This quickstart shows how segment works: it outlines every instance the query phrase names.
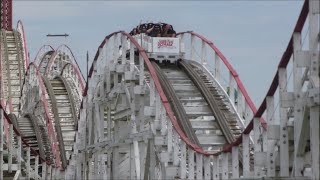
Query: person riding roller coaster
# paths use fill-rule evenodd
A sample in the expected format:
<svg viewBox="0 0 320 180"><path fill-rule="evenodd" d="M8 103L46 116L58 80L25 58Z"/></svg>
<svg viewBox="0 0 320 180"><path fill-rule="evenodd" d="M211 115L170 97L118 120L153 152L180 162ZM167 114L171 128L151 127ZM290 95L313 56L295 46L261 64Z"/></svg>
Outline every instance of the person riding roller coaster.
<svg viewBox="0 0 320 180"><path fill-rule="evenodd" d="M149 22L151 23L140 23L140 25L139 25L130 32L130 35L134 36L135 35L142 33L144 33L152 37L176 37L176 33L173 29L172 25L171 25L164 23L153 23Z"/></svg>
<svg viewBox="0 0 320 180"><path fill-rule="evenodd" d="M161 33L162 31L160 23L156 23L158 24L153 24L153 26L147 30L147 35L151 36L152 37L161 37Z"/></svg>
<svg viewBox="0 0 320 180"><path fill-rule="evenodd" d="M173 29L172 25L166 24L164 24L163 30L161 36L162 37L176 37L176 33Z"/></svg>
<svg viewBox="0 0 320 180"><path fill-rule="evenodd" d="M147 28L147 24L143 23L145 24L140 24L138 27L139 33L146 33L148 29Z"/></svg>

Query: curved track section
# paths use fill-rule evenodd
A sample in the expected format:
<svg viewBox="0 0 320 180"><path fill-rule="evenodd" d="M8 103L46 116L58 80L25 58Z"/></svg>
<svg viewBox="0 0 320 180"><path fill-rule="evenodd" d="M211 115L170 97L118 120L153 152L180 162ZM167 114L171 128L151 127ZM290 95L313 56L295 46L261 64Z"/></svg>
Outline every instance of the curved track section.
<svg viewBox="0 0 320 180"><path fill-rule="evenodd" d="M43 45L38 51L33 61L33 63L39 67L40 67L40 63L42 62L45 55L46 54L47 54L52 51L53 52L54 52L54 48L52 46L48 45ZM51 57L50 55L49 60Z"/></svg>
<svg viewBox="0 0 320 180"><path fill-rule="evenodd" d="M22 43L23 53L23 58L25 63L25 67L27 68L29 64L28 50L27 49L26 38L24 30L24 28L23 24L21 20L19 20L17 24L16 30L17 30L18 33L19 31L20 38Z"/></svg>
<svg viewBox="0 0 320 180"><path fill-rule="evenodd" d="M192 32L179 33L180 40L184 43L187 50L184 59L176 65L158 65L150 62L147 54L131 36L124 32L116 32L107 36L99 47L89 72L88 80L80 110L79 128L76 143L77 150L74 154L74 162L68 168L77 170L68 172L66 177L79 178L86 176L87 179L176 179L215 179L259 178L266 176L271 178L288 177L290 172L292 177L319 177L317 170L319 163L313 160L303 162L298 160L310 155L318 160L319 154L319 113L315 109L320 107L315 95L310 98L314 105L301 104L292 96L313 93L318 87L319 71L308 73L309 69L298 63L294 65L295 91L289 93L287 89L286 66L294 49L298 60L308 53L315 52L319 47L319 42L315 40L318 29L310 31L310 51L301 53L300 33L308 13L308 7L312 7L314 12L309 14L312 22L317 24L319 18L313 1L306 1L294 32L295 33L280 63L278 72L265 100L257 112L236 72L225 57L214 44L199 34ZM217 134L222 135L222 142L216 147L202 145L200 136L209 135L207 142L218 143ZM279 82L279 98L280 108L274 106L276 88ZM274 121L275 111L280 109L280 125ZM294 123L294 129L303 134L303 137L291 134L293 128L289 123ZM306 127L309 112L311 114L313 126ZM313 60L317 71L319 60L316 52ZM304 125L298 123L299 117L307 121ZM308 144L309 140L314 142L314 151ZM302 73L295 74L298 68L305 72L301 78ZM123 47L119 50L119 41ZM268 119L268 128L264 119ZM302 114L301 108L306 108ZM312 130L309 135L308 127Z"/></svg>
<svg viewBox="0 0 320 180"><path fill-rule="evenodd" d="M47 64L45 71L46 77L47 75L49 79L50 78L54 76L59 75L66 64L69 63L74 64L77 68L76 67L77 71L76 72L79 77L80 75L82 76L78 78L84 80L83 74L82 74L80 70L77 62L73 53L70 48L66 45L62 44L64 45L61 45L55 50Z"/></svg>
<svg viewBox="0 0 320 180"><path fill-rule="evenodd" d="M46 140L45 151L46 149L46 159L53 162L59 167L60 161L60 155L58 147L58 143L54 127L54 122L51 115L51 111L49 107L49 102L47 101L48 93L39 70L37 66L31 63L28 68L24 85L22 93L20 111L21 109L21 114L31 115L35 116L39 120L38 124L41 124L45 126L45 132L48 136L48 140Z"/></svg>
<svg viewBox="0 0 320 180"><path fill-rule="evenodd" d="M40 71L42 75L44 75L49 62L53 55L55 51L54 50L50 50L52 51L49 51L43 54L40 62L39 63L38 68L39 66L39 71Z"/></svg>
<svg viewBox="0 0 320 180"><path fill-rule="evenodd" d="M25 82L25 88L26 88L22 98L26 100L29 97L24 95L28 95L36 96L39 101L34 102L34 104L39 104L39 108L45 111L46 117L42 117L42 119L50 119L52 126L51 125L47 127L47 131L52 133L51 137L55 137L55 139L50 139L52 146L60 150L55 149L55 153L50 155L54 155L56 165L60 167L60 158L61 160L61 168L65 170L71 157L77 129L77 118L78 116L80 103L82 99L83 85L83 80L77 65L74 63L75 61L74 57L67 54L73 54L68 47L66 52L60 47L67 47L64 45L59 47L57 51L52 51L51 46L43 46L40 50L35 60L37 61L40 67L38 69L36 65L32 64L34 70L37 75L38 83L43 84L38 88ZM34 110L33 104L26 103L20 107L24 113L34 115L37 111ZM49 74L45 74L51 61L55 63L52 65L55 66ZM51 141L56 139L55 144ZM43 51L48 48L47 52Z"/></svg>
<svg viewBox="0 0 320 180"><path fill-rule="evenodd" d="M205 93L215 93L209 90L213 83L200 78L210 79L205 73L199 74L196 67L183 66L184 71L176 66L171 68L167 66L158 68L156 64L152 64L144 51L134 39L126 33L116 32L106 37L100 46L89 72L89 77L80 112L79 128L79 136L77 136L77 142L80 153L75 155L79 160L84 157L84 152L90 151L94 154L98 151L103 153L99 155L94 155L87 161L77 161L74 166L81 167L89 171L89 178L110 178L115 177L125 179L132 179L145 177L160 178L184 178L188 177L193 179L201 175L195 171L203 172L202 168L209 165L209 155L213 155L221 149L226 141L223 136L228 136L225 131L229 131L229 143L233 142L234 136L239 135L241 126L241 118L237 119L240 115L234 111L232 121L238 124L235 132L225 120L231 113L221 113L222 109L209 109L210 101L218 101L224 107L230 102L222 104L228 97L224 98L215 91L217 98L213 100L205 96ZM196 90L199 97L189 98L182 102L183 98L179 96L185 87L192 91ZM118 42L125 42L128 37L130 47L123 47L128 51L118 52ZM220 124L215 121L220 118L226 124L223 131ZM82 173L76 175L68 174L72 177L82 178ZM203 103L202 109L192 103ZM202 80L203 84L198 85L194 82ZM214 147L219 138L221 139L219 145ZM98 161L105 165L100 166L94 162ZM101 172L103 168L107 168L107 172ZM177 77L182 82L175 82ZM212 124L205 128L205 123ZM199 146L196 140L201 139ZM131 54L128 56L124 55L125 52ZM166 84L172 84L172 86L163 86ZM236 110L230 107L228 111ZM85 141L87 146L82 145ZM165 83L169 79L170 83ZM187 175L187 171L192 174ZM183 83L187 84L184 88Z"/></svg>
<svg viewBox="0 0 320 180"><path fill-rule="evenodd" d="M17 40L11 41L18 36L6 31L1 32L1 67L0 148L0 179L7 177L12 179L14 171L17 176L38 179L40 175L44 179L211 179L268 178L272 179L289 178L319 179L320 156L319 121L319 85L320 79L319 66L319 2L306 0L287 48L279 64L277 72L268 92L261 106L256 110L236 72L228 61L214 44L202 36L194 32L178 33L180 42L187 50L182 59L175 65L159 65L150 61L147 53L132 36L122 31L112 33L105 38L99 47L90 69L86 86L83 85L83 79L73 55L69 48L63 45L54 50L49 45L41 48L35 60L28 68L23 86L19 117L15 116L15 84L21 87L21 75L27 63L17 61L27 54L18 52L19 48L26 51L25 43L11 43L24 41L24 35L19 35ZM308 28L309 44L306 48L301 40L303 27L307 17L309 21ZM3 108L7 103L10 116ZM292 68L287 67L292 55ZM286 88L289 83L293 83L293 89ZM291 69L293 76L286 77ZM17 63L18 74L13 69ZM39 158L43 164L39 166ZM119 41L122 47L119 51ZM21 158L22 151L26 153Z"/></svg>

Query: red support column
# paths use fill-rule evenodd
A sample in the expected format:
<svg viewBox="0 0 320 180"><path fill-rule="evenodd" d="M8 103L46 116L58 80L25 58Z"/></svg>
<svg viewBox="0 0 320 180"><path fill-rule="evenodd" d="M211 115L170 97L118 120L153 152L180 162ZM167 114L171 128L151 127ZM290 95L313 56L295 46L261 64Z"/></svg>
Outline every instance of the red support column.
<svg viewBox="0 0 320 180"><path fill-rule="evenodd" d="M1 18L1 29L12 30L12 0L1 0L1 5L0 3L1 8L0 6L1 12L0 16Z"/></svg>
<svg viewBox="0 0 320 180"><path fill-rule="evenodd" d="M8 2L7 3L8 5L8 9L7 13L8 17L7 26L7 30L13 31L12 30L12 19L13 21L12 14L13 16L12 10L13 12L12 3L13 3L12 0L7 0Z"/></svg>

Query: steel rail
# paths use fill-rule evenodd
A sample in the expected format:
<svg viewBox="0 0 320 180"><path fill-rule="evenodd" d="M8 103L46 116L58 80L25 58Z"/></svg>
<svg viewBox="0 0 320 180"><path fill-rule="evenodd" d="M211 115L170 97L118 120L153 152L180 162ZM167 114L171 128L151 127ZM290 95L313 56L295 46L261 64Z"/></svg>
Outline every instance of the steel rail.
<svg viewBox="0 0 320 180"><path fill-rule="evenodd" d="M214 77L207 68L203 66L198 62L194 61L190 61L190 63L194 66L198 68L202 68L207 77L214 82L217 86L217 87L221 93L222 96L227 97L224 99L226 99L228 104L234 113L235 113L240 124L242 129L240 130L244 130L245 129L245 125L242 118L241 117L237 111L235 106L231 101L227 93L222 86ZM252 138L251 141L253 144Z"/></svg>
<svg viewBox="0 0 320 180"><path fill-rule="evenodd" d="M77 76L81 87L82 93L84 93L85 87L83 83L82 79L80 75L80 73L78 69L78 65L77 67L76 65L72 63L69 63L65 64L61 71L60 77L61 76L62 76L66 67L69 65L72 66L73 69Z"/></svg>
<svg viewBox="0 0 320 180"><path fill-rule="evenodd" d="M24 28L23 24L21 20L18 20L16 29L18 30L18 33L20 29L21 33L20 31L21 36L23 45L25 60L25 70L26 70L29 64L29 60L27 48L26 39Z"/></svg>
<svg viewBox="0 0 320 180"><path fill-rule="evenodd" d="M47 52L49 52L44 49L48 48L52 51L54 51L54 48L52 46L48 45L44 45L40 47L33 61L33 63L39 67L39 63L41 63L38 61L41 61L43 57L43 55L47 53ZM43 51L45 52L43 54L39 54Z"/></svg>
<svg viewBox="0 0 320 180"><path fill-rule="evenodd" d="M161 85L170 103L176 117L177 117L178 123L182 129L183 131L192 142L200 147L201 147L200 143L197 137L194 132L189 119L184 108L175 91L173 87L166 76L162 71L158 64L156 62L152 61L151 63L155 70L157 75L160 80Z"/></svg>
<svg viewBox="0 0 320 180"><path fill-rule="evenodd" d="M71 110L72 114L75 125L74 124L75 128L77 128L78 121L76 117L77 117L75 107L75 103L73 95L72 97L72 92L67 80L63 77L62 76L58 76L58 77L63 83L66 89L68 96L69 102L70 100Z"/></svg>
<svg viewBox="0 0 320 180"><path fill-rule="evenodd" d="M57 146L58 143L57 142L55 132L53 127L53 123L49 112L48 103L46 99L46 89L39 70L37 66L32 62L31 62L28 67L25 77L27 77L30 74L31 68L32 67L34 67L34 70L36 74L36 76L39 82L39 87L41 91L41 102L43 105L45 112L46 121L49 138L50 141L51 141L50 137L52 137L53 142L50 142L51 144L51 151L54 156L55 153L56 161L56 167L60 167L60 159L59 150L54 146ZM27 78L25 78L23 87L24 87ZM23 88L22 89L21 92L23 92Z"/></svg>
<svg viewBox="0 0 320 180"><path fill-rule="evenodd" d="M259 108L254 115L254 118L261 118L266 109L266 100L268 96L273 96L275 93L278 87L279 83L278 75L279 71L279 68L283 68L287 67L293 53L293 37L294 33L299 32L300 34L302 30L308 15L309 9L309 0L305 0L301 11L297 21L293 32L289 42L285 51L283 54L282 58L280 60L277 71L275 75L268 91L264 99ZM240 136L234 143L230 144L226 144L223 150L225 152L229 152L231 151L233 146L239 146L242 142L242 136ZM249 134L253 129L253 119L252 119L245 129L242 134Z"/></svg>
<svg viewBox="0 0 320 180"><path fill-rule="evenodd" d="M46 62L47 64L45 68L44 67L44 71L41 70L43 70L42 66L44 62L45 63L46 56L50 56L50 58L48 59L50 59L54 52L55 51L49 51L45 52L41 58L41 59L38 65L39 69L41 73L44 73L46 68L48 64L48 62Z"/></svg>
<svg viewBox="0 0 320 180"><path fill-rule="evenodd" d="M205 155L219 155L216 153L212 153L204 151L198 146L192 142L191 141L184 133L180 127L174 115L170 105L166 96L163 90L159 80L153 67L145 51L133 37L127 33L123 31L118 31L112 33L105 37L101 44L99 45L98 49L94 58L88 74L88 81L87 81L85 90L83 94L84 97L88 96L87 95L90 81L89 81L92 76L94 71L94 67L97 62L99 58L100 53L100 49L103 48L106 43L113 35L117 34L121 34L127 37L129 41L131 41L136 48L137 48L139 53L147 66L148 71L149 71L152 78L153 78L156 89L157 90L160 97L162 103L173 126L179 135L181 139L182 140L192 149L198 153ZM83 107L83 100L81 103L80 109L84 108Z"/></svg>
<svg viewBox="0 0 320 180"><path fill-rule="evenodd" d="M80 73L84 81L84 77L83 74L80 69L77 61L74 55L69 46L68 46L64 44L63 44L59 46L58 46L51 58L48 65L46 69L46 75L47 77L49 73L52 65L55 59L57 54L60 49L60 48L65 47L66 47L72 57L70 57L72 63L76 64L78 71L78 73Z"/></svg>
<svg viewBox="0 0 320 180"><path fill-rule="evenodd" d="M218 57L220 58L227 68L232 76L235 80L239 89L243 95L245 99L245 100L252 111L254 115L257 111L257 110L249 95L244 86L238 74L232 66L228 60L216 46L209 40L203 36L194 32L190 31L185 31L187 32L183 32L177 33L177 35L184 34L188 33L197 37L203 41L213 50L214 50ZM265 130L267 126L265 120L263 118L259 120L261 121L262 126Z"/></svg>
<svg viewBox="0 0 320 180"><path fill-rule="evenodd" d="M43 75L42 78L43 81L50 99L51 104L50 102L51 109L53 113L54 125L56 132L55 130L58 139L60 152L60 155L62 163L62 166L65 170L67 166L66 150L65 152L65 150L62 132L60 122L59 114L57 104L57 102L53 88L50 81Z"/></svg>
<svg viewBox="0 0 320 180"><path fill-rule="evenodd" d="M182 60L178 62L180 63L179 64L186 73L197 87L207 102L217 121L220 127L228 142L228 143L232 143L235 139L233 134L231 131L230 127L228 126L226 117L223 114L219 108L216 101L211 94L209 90L199 76L191 66L183 60Z"/></svg>

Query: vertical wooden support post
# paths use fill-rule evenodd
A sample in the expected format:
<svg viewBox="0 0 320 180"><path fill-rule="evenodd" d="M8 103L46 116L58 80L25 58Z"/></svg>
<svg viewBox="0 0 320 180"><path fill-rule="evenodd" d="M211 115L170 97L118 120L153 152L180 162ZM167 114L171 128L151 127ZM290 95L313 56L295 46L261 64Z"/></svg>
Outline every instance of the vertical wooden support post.
<svg viewBox="0 0 320 180"><path fill-rule="evenodd" d="M195 36L191 34L191 45L190 49L191 47L190 52L191 53L190 56L191 60L195 61Z"/></svg>
<svg viewBox="0 0 320 180"><path fill-rule="evenodd" d="M238 146L233 146L232 149L232 178L234 179L239 178L239 150Z"/></svg>
<svg viewBox="0 0 320 180"><path fill-rule="evenodd" d="M179 42L180 47L184 47L182 48L184 49L180 48L180 52L185 52L185 37L184 39L185 35L186 34L180 34L180 42L179 40L180 44ZM185 59L185 53L182 54L182 59Z"/></svg>
<svg viewBox="0 0 320 180"><path fill-rule="evenodd" d="M147 145L149 144L145 143L141 143L139 147L140 149L140 153L139 151L140 158L139 156L140 160L140 164L143 165L145 165L146 160L145 156L146 158L147 152L147 148L148 146ZM140 178L143 178L141 177L145 175L144 174L145 168L137 167L140 168L140 175L139 173Z"/></svg>
<svg viewBox="0 0 320 180"><path fill-rule="evenodd" d="M12 162L13 146L13 124L9 124L9 137L8 148L9 146L8 150L9 148L8 155L8 172L11 173L12 173Z"/></svg>
<svg viewBox="0 0 320 180"><path fill-rule="evenodd" d="M3 149L4 139L3 134L4 134L3 130L4 126L4 121L3 110L1 107L0 112L0 117L1 115L0 120L0 179L3 179L3 166L4 168L3 163Z"/></svg>
<svg viewBox="0 0 320 180"><path fill-rule="evenodd" d="M144 83L145 79L144 74L144 60L140 54L139 56L139 65L141 70L139 76L139 85L141 88L144 87ZM145 130L145 122L144 109L142 108L140 108L140 110L138 114L139 124L140 124L139 131L142 132ZM139 101L140 107L144 107L144 94L140 94L138 101Z"/></svg>
<svg viewBox="0 0 320 180"><path fill-rule="evenodd" d="M218 82L220 82L220 78L221 74L220 75L220 70L221 66L220 68L221 61L220 58L216 52L215 54L215 65L214 66L215 70L214 68L215 72L214 70L215 74L214 75Z"/></svg>
<svg viewBox="0 0 320 180"><path fill-rule="evenodd" d="M106 62L109 64L106 66L106 71L105 69L106 73L105 77L106 81L106 92L103 93L109 93L111 89L111 76L110 67L109 66L110 62ZM105 94L104 96L106 96Z"/></svg>
<svg viewBox="0 0 320 180"><path fill-rule="evenodd" d="M201 49L202 50L201 53L201 64L204 66L206 66L207 62L207 56L206 45L205 41L202 40Z"/></svg>
<svg viewBox="0 0 320 180"><path fill-rule="evenodd" d="M115 34L113 37L113 42L114 40L113 45L114 45L113 50L113 59L116 63L119 54L118 39L118 34Z"/></svg>
<svg viewBox="0 0 320 180"><path fill-rule="evenodd" d="M130 144L130 179L136 179L136 175L135 164L134 149L134 148L133 144Z"/></svg>
<svg viewBox="0 0 320 180"><path fill-rule="evenodd" d="M97 179L99 179L98 174L99 176L99 167L98 156L98 152L95 152L93 155L93 167L92 171L93 175L92 173L92 178Z"/></svg>
<svg viewBox="0 0 320 180"><path fill-rule="evenodd" d="M228 153L223 153L219 156L221 156L222 170L222 179L229 179L229 178L228 174L229 176L228 161L229 163L228 157Z"/></svg>
<svg viewBox="0 0 320 180"><path fill-rule="evenodd" d="M311 159L312 179L320 179L320 171L319 173L320 165L320 141L319 137L320 137L319 121L320 113L319 114L320 108L319 85L314 81L314 89L318 93L313 97L315 102L310 108L310 131ZM309 27L310 31L309 34L309 44L311 60L310 66L310 76L314 77L318 77L319 81L320 68L319 70L320 62L320 53L318 48L319 44L319 38L320 32L319 34L320 18L320 1L309 1Z"/></svg>
<svg viewBox="0 0 320 180"><path fill-rule="evenodd" d="M92 159L93 158L88 158L88 161L87 170L88 168L87 172L88 174L87 175L88 179L95 179L91 176L93 175L92 170L93 172L92 162L93 164ZM116 172L116 171L117 170L113 171Z"/></svg>
<svg viewBox="0 0 320 180"><path fill-rule="evenodd" d="M299 153L299 149L303 149L301 145L302 141L305 141L303 137L308 133L303 131L306 128L303 128L304 124L304 118L303 116L304 112L303 108L305 105L304 101L303 103L304 96L302 92L302 86L301 82L302 76L302 69L298 67L299 60L300 61L306 61L308 60L303 58L299 59L297 57L298 52L301 51L301 33L294 33L293 36L293 44L294 48L293 59L293 73L294 95L294 119L295 117L294 124L294 164L294 172L295 176L300 176L304 175L302 174L304 167L304 157Z"/></svg>
<svg viewBox="0 0 320 180"><path fill-rule="evenodd" d="M178 140L179 136L176 131L172 131L174 132L173 135L174 133L174 138L173 153L173 164L176 166L180 165L179 164L179 144Z"/></svg>
<svg viewBox="0 0 320 180"><path fill-rule="evenodd" d="M21 167L21 154L22 152L21 151L23 147L22 148L22 143L21 136L17 136L17 142L18 140L17 144L18 142L17 153L17 159L18 171L19 169L21 173L22 168Z"/></svg>
<svg viewBox="0 0 320 180"><path fill-rule="evenodd" d="M134 70L135 65L134 60L134 56L135 58L134 53L134 45L130 40L130 71L133 72Z"/></svg>
<svg viewBox="0 0 320 180"><path fill-rule="evenodd" d="M171 155L173 150L173 127L171 123L170 124L169 120L167 120L168 122L167 127L168 125L167 129L168 127L168 136L167 134L168 139L167 143L169 144L167 146L168 150L167 148L168 155Z"/></svg>
<svg viewBox="0 0 320 180"><path fill-rule="evenodd" d="M267 176L270 177L275 177L275 159L276 155L275 154L275 150L276 140L272 137L271 137L273 134L268 133L268 138L267 157ZM272 96L267 96L266 99L267 107L266 111L267 125L268 126L267 129L269 131L274 130L275 126L274 113L275 109L274 108L274 97Z"/></svg>
<svg viewBox="0 0 320 180"><path fill-rule="evenodd" d="M134 148L135 159L135 163L136 169L135 167L136 171L136 175L137 179L140 179L141 177L141 173L142 175L141 171L140 158L139 149L139 145L137 141L135 141L133 142Z"/></svg>
<svg viewBox="0 0 320 180"><path fill-rule="evenodd" d="M139 64L140 68L139 77L139 84L141 87L144 83L144 60L142 56L140 54L139 56Z"/></svg>
<svg viewBox="0 0 320 180"><path fill-rule="evenodd" d="M260 122L260 118L254 118L254 175L255 177L259 177L263 176L263 171L265 158L265 154L262 150L263 146L263 127L262 127Z"/></svg>
<svg viewBox="0 0 320 180"><path fill-rule="evenodd" d="M219 156L212 156L213 168L212 166L213 170L213 180L217 180L220 179L219 170L220 167L219 162Z"/></svg>
<svg viewBox="0 0 320 180"><path fill-rule="evenodd" d="M279 80L279 84L280 112L280 160L280 176L289 176L289 154L288 139L287 120L288 120L287 113L287 108L283 108L282 99L286 92L287 94L287 73L285 68L280 68L278 70Z"/></svg>
<svg viewBox="0 0 320 180"><path fill-rule="evenodd" d="M99 135L99 142L103 141L105 137L104 136L104 126L105 128L104 113L105 105L103 104L99 104L99 110L100 116L99 114L100 120L99 120L100 122L99 133L100 131ZM106 91L102 91L103 93Z"/></svg>
<svg viewBox="0 0 320 180"><path fill-rule="evenodd" d="M50 180L52 179L52 165L49 165L48 170L47 177L48 175L47 179Z"/></svg>
<svg viewBox="0 0 320 180"><path fill-rule="evenodd" d="M27 158L26 169L27 173L26 171L27 175L27 179L30 180L31 176L30 160L30 147L27 147Z"/></svg>
<svg viewBox="0 0 320 180"><path fill-rule="evenodd" d="M131 95L130 103L130 107L132 111L131 116L131 133L133 134L137 133L137 121L138 119L135 114L136 113L135 108L136 110L136 100L134 90L135 83L132 81L130 84L130 97ZM136 169L136 176L139 180L142 175L141 171L140 156L139 145L138 141L133 140L134 151L135 163ZM139 56L140 63L144 64L141 56ZM144 76L142 77L140 76L140 82L144 83L143 82ZM142 72L140 70L140 75L143 72L144 65L140 66L142 68ZM144 124L144 123L140 126L143 126L139 128L143 128ZM151 144L153 144L152 142Z"/></svg>
<svg viewBox="0 0 320 180"><path fill-rule="evenodd" d="M107 162L107 177L108 179L112 179L112 175L111 168L112 167L111 160L112 157L111 152L113 151L109 150L108 149L107 155L107 159L108 157Z"/></svg>
<svg viewBox="0 0 320 180"><path fill-rule="evenodd" d="M150 176L149 177L150 179L154 179L156 178L155 174L156 162L156 156L154 148L154 139L149 139L150 143L148 148L150 148L150 163L149 172Z"/></svg>
<svg viewBox="0 0 320 180"><path fill-rule="evenodd" d="M46 178L46 163L44 160L42 163L42 180L45 180Z"/></svg>
<svg viewBox="0 0 320 180"><path fill-rule="evenodd" d="M188 171L189 169L188 178L190 180L194 180L195 178L194 169L195 171L194 161L195 163L194 158L194 152L190 147L188 150Z"/></svg>
<svg viewBox="0 0 320 180"><path fill-rule="evenodd" d="M126 36L123 34L121 34L121 38L122 42L121 45L122 43L122 64L125 64L126 62L126 58L127 44Z"/></svg>
<svg viewBox="0 0 320 180"><path fill-rule="evenodd" d="M93 99L92 94L92 90L88 90L89 92L87 96L88 96L88 109L87 107L88 114L87 118L88 128L88 145L92 145L94 140L94 122L92 118L93 114L92 97ZM92 88L94 87L90 88L90 89L94 89ZM92 84L91 82L89 85Z"/></svg>
<svg viewBox="0 0 320 180"><path fill-rule="evenodd" d="M245 177L249 177L251 176L250 169L250 154L249 149L250 143L249 145L250 139L250 138L249 134L243 134L242 138L243 140L242 144L243 146L243 176Z"/></svg>
<svg viewBox="0 0 320 180"><path fill-rule="evenodd" d="M117 36L119 35L115 34L114 37L114 42L115 40L114 45L114 49L115 47L114 52L114 62L117 62L118 60L119 49L118 48L118 41ZM114 81L114 86L116 86L119 82L118 78L118 74L115 70L113 73Z"/></svg>
<svg viewBox="0 0 320 180"><path fill-rule="evenodd" d="M103 179L103 166L104 168L103 161L103 157L101 153L99 152L97 156L98 157L97 170L96 175L97 179Z"/></svg>
<svg viewBox="0 0 320 180"><path fill-rule="evenodd" d="M203 156L202 154L196 153L196 179L198 180L202 180L203 178Z"/></svg>
<svg viewBox="0 0 320 180"><path fill-rule="evenodd" d="M103 156L102 165L102 169L101 167L103 174L102 175L102 179L108 179L107 168L106 164L107 162L107 155L105 153L101 156Z"/></svg>
<svg viewBox="0 0 320 180"><path fill-rule="evenodd" d="M237 111L239 114L241 118L243 118L244 121L244 117L242 117L243 115L244 97L238 85L237 87L237 96L238 94L237 98L237 102L236 107Z"/></svg>
<svg viewBox="0 0 320 180"><path fill-rule="evenodd" d="M119 156L118 147L115 147L113 148L112 159L113 157L112 162L112 167L113 165L112 173L112 177L115 178L119 176Z"/></svg>
<svg viewBox="0 0 320 180"><path fill-rule="evenodd" d="M187 173L186 168L186 145L184 141L181 141L180 144L181 159L180 162L180 178L182 179L186 179L186 171Z"/></svg>
<svg viewBox="0 0 320 180"><path fill-rule="evenodd" d="M101 130L100 125L101 127L100 121L101 123L100 112L99 104L96 100L94 103L93 101L93 109L94 107L93 113L94 129L94 142L92 143L98 143L101 137L100 135L104 133L99 130ZM95 96L94 98L96 98ZM103 120L103 117L102 118Z"/></svg>
<svg viewBox="0 0 320 180"><path fill-rule="evenodd" d="M160 113L161 129L161 135L164 136L168 134L167 121L166 110L165 112L164 107L161 103L160 109Z"/></svg>
<svg viewBox="0 0 320 180"><path fill-rule="evenodd" d="M210 162L211 158L210 156L204 156L204 179L211 179L211 166Z"/></svg>
<svg viewBox="0 0 320 180"><path fill-rule="evenodd" d="M51 170L52 170L52 178L53 180L57 179L56 169L57 169L54 165Z"/></svg>
<svg viewBox="0 0 320 180"><path fill-rule="evenodd" d="M39 157L37 154L35 157L34 173L34 178L37 180L38 180L38 176L40 175L38 175L39 161Z"/></svg>
<svg viewBox="0 0 320 180"><path fill-rule="evenodd" d="M320 108L320 107L318 104L317 106L311 107L310 110L310 135L311 149L311 153L312 177L314 179L319 179L320 177L320 171L319 173L320 166L320 161L319 163L320 156L320 152L319 154L320 148L319 150L320 142L319 138L320 136L320 131L319 126L320 126L319 122L320 112L319 114Z"/></svg>
<svg viewBox="0 0 320 180"><path fill-rule="evenodd" d="M234 79L231 72L229 72L229 96L231 100L231 101L235 106L235 92L234 83Z"/></svg>

